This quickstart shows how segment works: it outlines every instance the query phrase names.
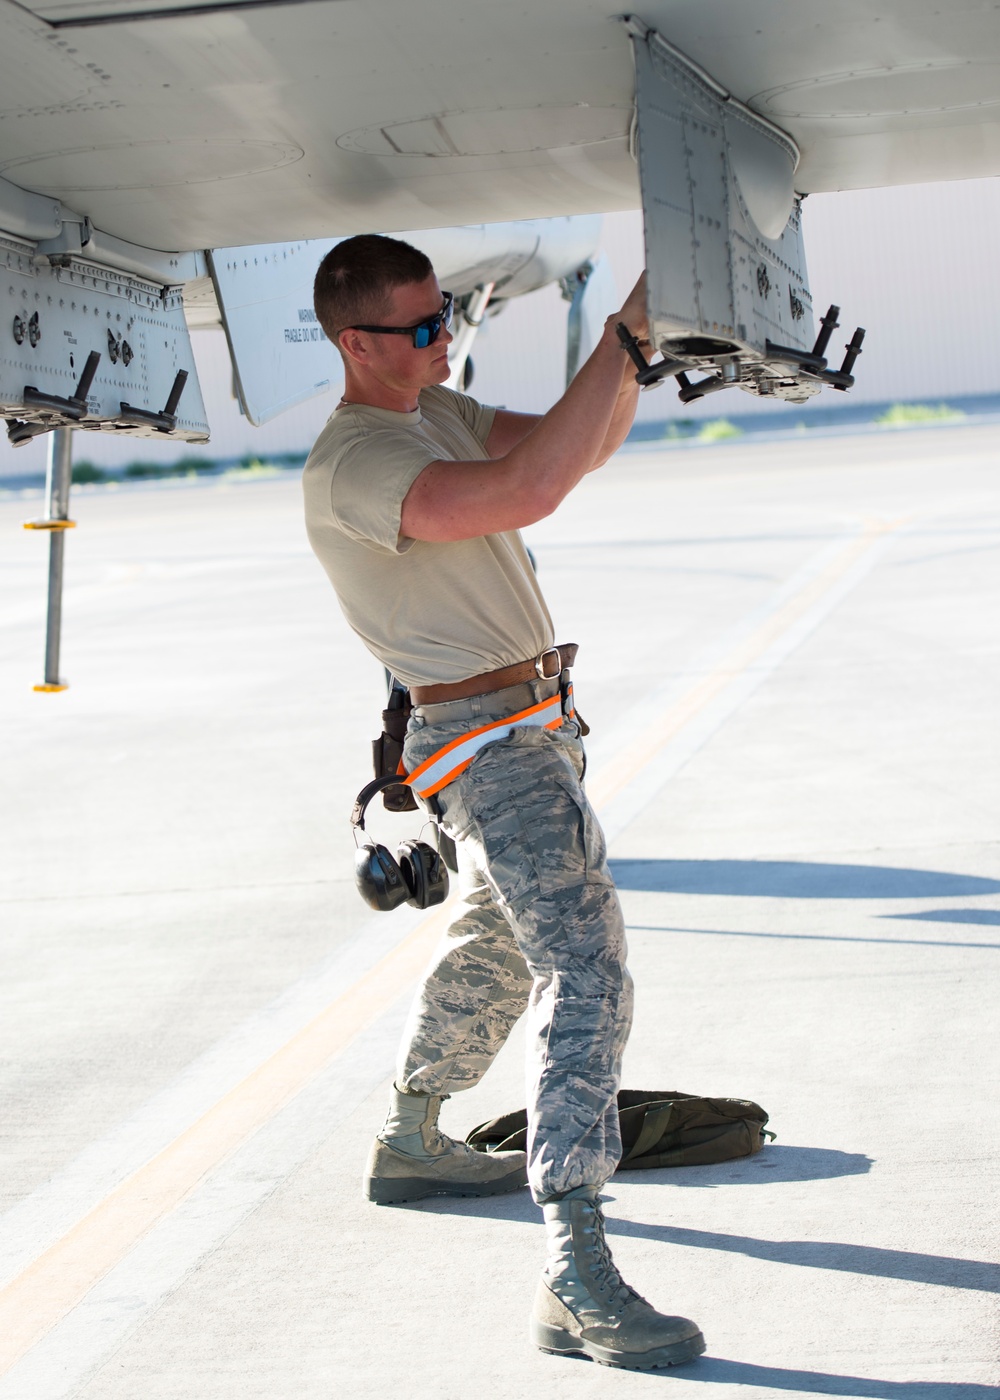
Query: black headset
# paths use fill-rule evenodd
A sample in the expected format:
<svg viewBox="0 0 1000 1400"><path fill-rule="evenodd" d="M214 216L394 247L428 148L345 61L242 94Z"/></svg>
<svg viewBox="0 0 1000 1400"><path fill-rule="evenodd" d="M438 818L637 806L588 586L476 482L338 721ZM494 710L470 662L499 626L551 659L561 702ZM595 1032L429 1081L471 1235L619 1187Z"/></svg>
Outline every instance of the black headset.
<svg viewBox="0 0 1000 1400"><path fill-rule="evenodd" d="M449 893L449 875L440 852L421 840L408 840L400 843L395 859L384 845L367 840L358 844L355 857L355 880L362 898L376 911L389 911L405 903L421 910L443 903ZM356 836L359 831L365 834L364 814L372 798L385 787L400 784L398 775L374 779L359 793L352 810L351 821Z"/></svg>

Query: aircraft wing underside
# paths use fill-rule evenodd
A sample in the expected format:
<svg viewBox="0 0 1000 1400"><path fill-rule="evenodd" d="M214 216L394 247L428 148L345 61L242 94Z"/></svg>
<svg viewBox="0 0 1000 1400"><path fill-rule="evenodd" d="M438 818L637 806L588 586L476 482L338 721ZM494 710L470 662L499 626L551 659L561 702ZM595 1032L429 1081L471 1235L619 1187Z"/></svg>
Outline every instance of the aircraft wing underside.
<svg viewBox="0 0 1000 1400"><path fill-rule="evenodd" d="M639 187L631 143L635 78L627 29L605 0L542 0L525 7L465 0L328 0L266 4L256 0L0 0L0 176L22 190L56 198L106 234L152 249L183 250L610 210L639 205ZM800 192L991 175L1000 171L1000 14L993 4L912 0L650 0L636 14L750 108L788 132L802 153L794 181Z"/></svg>

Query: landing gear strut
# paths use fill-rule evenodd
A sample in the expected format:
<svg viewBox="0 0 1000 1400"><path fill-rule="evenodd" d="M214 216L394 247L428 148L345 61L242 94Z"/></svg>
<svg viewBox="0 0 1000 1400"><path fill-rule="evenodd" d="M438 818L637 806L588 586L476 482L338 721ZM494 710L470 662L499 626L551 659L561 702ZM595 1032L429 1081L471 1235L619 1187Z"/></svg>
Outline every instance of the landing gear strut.
<svg viewBox="0 0 1000 1400"><path fill-rule="evenodd" d="M51 432L46 482L46 515L43 519L25 522L24 529L49 532L49 570L44 681L32 687L36 692L51 693L66 690L69 683L59 676L65 533L77 523L69 518L69 498L72 475L72 428L60 427Z"/></svg>

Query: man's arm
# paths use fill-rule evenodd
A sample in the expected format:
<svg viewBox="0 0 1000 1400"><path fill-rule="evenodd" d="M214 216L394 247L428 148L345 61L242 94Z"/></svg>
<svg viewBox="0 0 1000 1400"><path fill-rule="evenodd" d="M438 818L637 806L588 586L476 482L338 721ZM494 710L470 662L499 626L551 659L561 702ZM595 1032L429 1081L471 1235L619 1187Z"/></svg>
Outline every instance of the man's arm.
<svg viewBox="0 0 1000 1400"><path fill-rule="evenodd" d="M623 443L633 422L640 389L636 382L633 363L628 356L623 355L622 384L607 435L597 459L589 469L594 470L605 464ZM497 409L485 446L489 457L495 459L502 457L520 442L542 420L540 415L518 413L503 409Z"/></svg>
<svg viewBox="0 0 1000 1400"><path fill-rule="evenodd" d="M631 358L622 350L622 374L621 385L607 434L597 458L589 469L594 470L604 465L614 454L625 440L634 420L640 388L635 378L635 368Z"/></svg>
<svg viewBox="0 0 1000 1400"><path fill-rule="evenodd" d="M518 445L541 420L540 415L518 413L503 409L497 409L484 446L490 458L497 459L503 457L513 448Z"/></svg>
<svg viewBox="0 0 1000 1400"><path fill-rule="evenodd" d="M627 362L614 328L620 319L636 334L645 335L645 280L642 276L620 312L609 318L596 348L560 400L484 470L482 462L432 461L413 482L402 505L400 533L414 539L436 542L452 541L521 528L549 515L587 472L600 465L620 444L628 430L636 400L636 385L626 383ZM494 434L517 436L519 415L506 415L487 438L487 451L494 447Z"/></svg>

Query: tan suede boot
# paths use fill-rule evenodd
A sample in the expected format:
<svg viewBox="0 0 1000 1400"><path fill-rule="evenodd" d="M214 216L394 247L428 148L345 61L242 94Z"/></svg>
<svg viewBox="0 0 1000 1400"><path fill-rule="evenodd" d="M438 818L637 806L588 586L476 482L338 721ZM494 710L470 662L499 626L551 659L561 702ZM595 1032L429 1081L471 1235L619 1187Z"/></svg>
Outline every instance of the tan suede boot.
<svg viewBox="0 0 1000 1400"><path fill-rule="evenodd" d="M661 1314L622 1281L604 1238L604 1223L599 1197L591 1188L580 1189L543 1206L549 1250L548 1258L537 1289L531 1325L531 1340L544 1351L557 1354L582 1355L608 1366L634 1370L651 1370L687 1362L705 1351L705 1342L697 1325L687 1319Z"/></svg>
<svg viewBox="0 0 1000 1400"><path fill-rule="evenodd" d="M442 1097L403 1092L394 1086L389 1116L372 1147L367 1166L364 1188L366 1199L378 1204L398 1204L434 1195L485 1196L514 1190L526 1185L526 1153L513 1151L481 1153L440 1133L437 1122Z"/></svg>

